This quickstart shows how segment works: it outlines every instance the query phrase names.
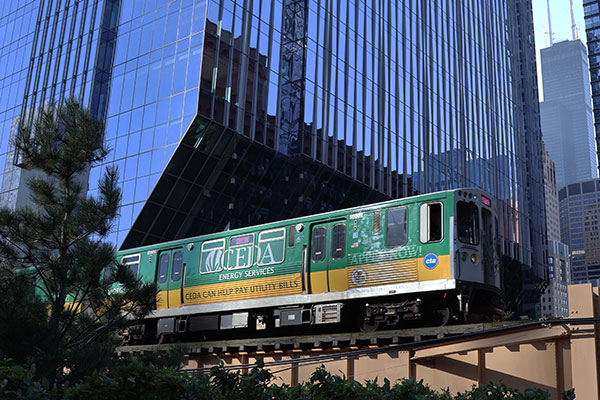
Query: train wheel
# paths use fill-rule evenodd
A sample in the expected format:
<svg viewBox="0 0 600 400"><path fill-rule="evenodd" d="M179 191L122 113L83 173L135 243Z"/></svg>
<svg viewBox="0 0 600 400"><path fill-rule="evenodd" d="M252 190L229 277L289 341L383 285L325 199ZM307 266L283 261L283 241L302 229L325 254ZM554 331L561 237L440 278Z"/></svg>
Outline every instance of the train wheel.
<svg viewBox="0 0 600 400"><path fill-rule="evenodd" d="M378 328L380 323L378 322L370 322L365 319L361 325L360 330L364 333L368 333L376 331Z"/></svg>
<svg viewBox="0 0 600 400"><path fill-rule="evenodd" d="M436 326L438 327L447 325L451 320L453 315L452 308L448 303L442 303L426 312L425 322L427 326Z"/></svg>
<svg viewBox="0 0 600 400"><path fill-rule="evenodd" d="M435 311L438 315L439 326L443 326L447 325L450 320L452 316L452 310L450 306L446 304L445 306L440 309Z"/></svg>

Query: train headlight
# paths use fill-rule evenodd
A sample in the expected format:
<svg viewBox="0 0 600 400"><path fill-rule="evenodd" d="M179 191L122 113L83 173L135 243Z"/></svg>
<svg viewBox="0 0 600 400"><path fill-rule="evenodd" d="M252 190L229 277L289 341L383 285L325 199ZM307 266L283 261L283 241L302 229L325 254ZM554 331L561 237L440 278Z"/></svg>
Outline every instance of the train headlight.
<svg viewBox="0 0 600 400"><path fill-rule="evenodd" d="M468 254L466 252L462 252L462 256L461 258L463 262L467 260L467 258Z"/></svg>
<svg viewBox="0 0 600 400"><path fill-rule="evenodd" d="M475 253L471 255L471 259L472 263L476 263L477 261L477 253L476 255Z"/></svg>

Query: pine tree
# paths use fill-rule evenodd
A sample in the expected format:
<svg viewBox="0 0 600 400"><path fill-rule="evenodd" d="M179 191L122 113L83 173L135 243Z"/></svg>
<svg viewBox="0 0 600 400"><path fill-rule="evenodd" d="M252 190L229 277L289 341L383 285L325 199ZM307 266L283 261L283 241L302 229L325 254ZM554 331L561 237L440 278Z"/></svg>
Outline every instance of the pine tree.
<svg viewBox="0 0 600 400"><path fill-rule="evenodd" d="M153 308L155 301L155 286L140 284L126 266L116 264L114 260L115 247L106 240L116 218L121 197L117 168L107 168L98 183L98 195L87 196L87 176L90 168L100 165L109 152L103 141L103 124L71 98L63 106L45 106L33 123L20 125L14 142L22 168L35 172L27 183L31 193L31 205L12 210L0 208L0 290L5 289L0 304L0 356L10 357L17 363L36 363L38 373L52 382L59 382L64 379L74 380L106 365L118 340L117 332ZM27 290L23 280L27 281L36 289Z"/></svg>

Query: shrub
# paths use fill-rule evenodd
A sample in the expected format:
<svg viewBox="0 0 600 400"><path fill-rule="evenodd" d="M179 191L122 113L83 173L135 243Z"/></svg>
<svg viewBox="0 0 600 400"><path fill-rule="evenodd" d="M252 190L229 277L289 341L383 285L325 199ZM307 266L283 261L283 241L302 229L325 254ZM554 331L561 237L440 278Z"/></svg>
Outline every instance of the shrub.
<svg viewBox="0 0 600 400"><path fill-rule="evenodd" d="M425 384L412 378L401 380L393 384L386 378L381 385L376 379L363 384L329 373L323 365L315 370L309 381L293 386L277 384L272 373L266 369L261 361L247 374L229 371L219 366L212 368L209 375L190 375L172 368L164 368L145 360L129 358L102 372L95 372L75 385L58 388L50 388L47 380L41 382L36 380L35 366L28 368L12 365L8 361L0 362L0 398L11 400L101 400L105 399L118 400L133 399L156 400L174 399L191 400L269 400L273 399L284 400L489 400L509 399L520 400L545 400L551 397L542 389L529 388L523 391L511 388L502 382L498 383L491 382L481 387L474 387L468 391L452 396L448 390L436 391ZM562 394L562 400L571 400L575 399L574 390Z"/></svg>

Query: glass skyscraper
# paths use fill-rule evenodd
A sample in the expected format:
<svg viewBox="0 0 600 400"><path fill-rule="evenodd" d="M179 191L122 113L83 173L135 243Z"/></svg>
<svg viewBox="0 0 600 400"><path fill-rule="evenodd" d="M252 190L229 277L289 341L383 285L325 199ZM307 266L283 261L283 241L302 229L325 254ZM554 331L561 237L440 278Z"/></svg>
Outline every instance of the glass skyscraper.
<svg viewBox="0 0 600 400"><path fill-rule="evenodd" d="M528 117L525 98L537 97L533 51L531 5L529 0L396 1L260 0L74 0L5 1L0 22L0 135L0 165L4 166L1 197L16 199L20 180L15 176L9 138L20 118L28 118L40 104L58 102L73 93L106 122L106 141L113 150L106 164L118 164L124 193L120 217L112 241L124 248L392 198L462 186L477 186L489 191L498 199L503 253L509 258L543 276L544 259L535 243L545 242L544 213L539 119ZM90 191L93 195L102 166L90 170Z"/></svg>
<svg viewBox="0 0 600 400"><path fill-rule="evenodd" d="M561 187L574 182L598 177L598 169L594 141L592 107L591 101L590 84L586 49L583 43L577 39L555 43L550 47L540 50L541 57L544 100L540 105L543 139L551 158L556 164L556 174L557 186Z"/></svg>
<svg viewBox="0 0 600 400"><path fill-rule="evenodd" d="M577 283L591 282L596 286L600 286L600 180L594 179L569 184L559 190L560 212L561 241L569 245L572 282Z"/></svg>
<svg viewBox="0 0 600 400"><path fill-rule="evenodd" d="M600 155L600 0L585 0L583 1L588 54L590 78L592 93L592 104L593 106L596 153Z"/></svg>

